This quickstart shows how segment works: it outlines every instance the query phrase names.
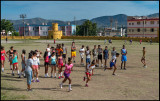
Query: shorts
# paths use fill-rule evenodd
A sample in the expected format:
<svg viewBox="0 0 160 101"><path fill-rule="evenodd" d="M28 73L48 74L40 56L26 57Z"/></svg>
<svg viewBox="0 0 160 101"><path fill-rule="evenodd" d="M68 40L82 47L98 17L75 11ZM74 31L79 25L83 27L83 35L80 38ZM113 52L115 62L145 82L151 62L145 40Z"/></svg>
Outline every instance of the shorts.
<svg viewBox="0 0 160 101"><path fill-rule="evenodd" d="M86 58L86 63L89 63L90 65L90 58Z"/></svg>
<svg viewBox="0 0 160 101"><path fill-rule="evenodd" d="M111 68L116 64L114 62L110 62L110 68Z"/></svg>
<svg viewBox="0 0 160 101"><path fill-rule="evenodd" d="M44 65L46 66L47 65L48 67L49 63L50 62L45 62Z"/></svg>
<svg viewBox="0 0 160 101"><path fill-rule="evenodd" d="M104 59L107 60L108 58L108 56L104 56Z"/></svg>
<svg viewBox="0 0 160 101"><path fill-rule="evenodd" d="M1 60L5 61L5 57L1 57Z"/></svg>
<svg viewBox="0 0 160 101"><path fill-rule="evenodd" d="M51 54L50 56L47 57L51 58Z"/></svg>
<svg viewBox="0 0 160 101"><path fill-rule="evenodd" d="M38 69L38 65L33 65L33 69Z"/></svg>
<svg viewBox="0 0 160 101"><path fill-rule="evenodd" d="M64 72L64 74L65 78L69 78L70 74L69 72L68 74Z"/></svg>
<svg viewBox="0 0 160 101"><path fill-rule="evenodd" d="M71 54L72 57L76 57L76 51L72 51Z"/></svg>
<svg viewBox="0 0 160 101"><path fill-rule="evenodd" d="M66 58L66 54L63 54L62 57L65 58Z"/></svg>
<svg viewBox="0 0 160 101"><path fill-rule="evenodd" d="M58 67L62 67L63 65L63 63L59 64L58 63Z"/></svg>
<svg viewBox="0 0 160 101"><path fill-rule="evenodd" d="M92 76L90 75L93 75L88 72L86 72L86 75Z"/></svg>
<svg viewBox="0 0 160 101"><path fill-rule="evenodd" d="M25 69L25 64L23 63L21 63L22 67L22 69Z"/></svg>
<svg viewBox="0 0 160 101"><path fill-rule="evenodd" d="M98 55L98 59L102 60L102 55Z"/></svg>
<svg viewBox="0 0 160 101"><path fill-rule="evenodd" d="M17 62L15 63L12 64L15 65L19 63Z"/></svg>
<svg viewBox="0 0 160 101"><path fill-rule="evenodd" d="M122 61L127 61L127 56L126 55L122 55L122 60L120 61L124 62Z"/></svg>
<svg viewBox="0 0 160 101"><path fill-rule="evenodd" d="M84 57L84 54L80 54L81 59L85 58Z"/></svg>

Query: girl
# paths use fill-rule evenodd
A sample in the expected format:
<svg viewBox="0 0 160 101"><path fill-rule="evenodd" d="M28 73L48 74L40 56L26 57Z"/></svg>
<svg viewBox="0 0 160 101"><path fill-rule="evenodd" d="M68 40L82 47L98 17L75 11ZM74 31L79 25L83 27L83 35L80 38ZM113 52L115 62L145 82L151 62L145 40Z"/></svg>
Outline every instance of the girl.
<svg viewBox="0 0 160 101"><path fill-rule="evenodd" d="M1 64L2 72L4 72L4 68L5 56L8 58L5 51L3 46L1 46Z"/></svg>
<svg viewBox="0 0 160 101"><path fill-rule="evenodd" d="M35 71L36 73L36 82L39 82L38 77L39 72L38 67L38 61L39 63L37 56L37 54L34 50L33 55L33 64L32 64L33 66L32 71L33 71L32 78L32 82L35 82L34 77Z"/></svg>
<svg viewBox="0 0 160 101"><path fill-rule="evenodd" d="M49 77L48 72L49 59L48 52L47 49L44 55L44 59L45 63L44 61L45 71L45 77Z"/></svg>
<svg viewBox="0 0 160 101"><path fill-rule="evenodd" d="M64 53L60 52L60 55L57 60L58 64L59 73L59 77L57 78L61 79L59 78L64 78L62 74L63 61L62 54Z"/></svg>
<svg viewBox="0 0 160 101"><path fill-rule="evenodd" d="M18 54L16 50L13 51L12 62L13 66L12 73L13 77L14 75L14 71L16 67L17 73L19 75L18 62Z"/></svg>
<svg viewBox="0 0 160 101"><path fill-rule="evenodd" d="M81 59L81 65L84 65L83 61L85 49L84 50L84 45L82 45L82 47L79 51Z"/></svg>
<svg viewBox="0 0 160 101"><path fill-rule="evenodd" d="M89 63L90 65L90 59L91 51L89 50L89 46L85 47L88 49L85 51L86 57L86 67Z"/></svg>
<svg viewBox="0 0 160 101"><path fill-rule="evenodd" d="M22 50L21 58L22 60L21 65L22 63L22 68L19 78L21 78L21 76L25 69L25 65L26 65L25 61L25 57L26 51L24 50ZM25 73L24 72L24 77L25 77Z"/></svg>
<svg viewBox="0 0 160 101"><path fill-rule="evenodd" d="M55 53L52 53L51 56L50 60L51 68L51 78L53 78L53 70L54 68L55 79L56 77L56 60Z"/></svg>
<svg viewBox="0 0 160 101"><path fill-rule="evenodd" d="M75 63L76 51L76 49L75 42L72 42L71 51L71 60L73 57L73 62Z"/></svg>
<svg viewBox="0 0 160 101"><path fill-rule="evenodd" d="M60 85L61 90L64 82L65 84L65 82L68 78L69 82L69 91L72 91L71 86L71 81L70 77L69 77L73 68L73 64L72 63L71 58L68 58L68 64L65 65L64 75L65 77L61 84Z"/></svg>
<svg viewBox="0 0 160 101"><path fill-rule="evenodd" d="M32 91L31 87L32 73L33 63L33 59L32 61L33 56L30 52L29 54L27 62L26 60L26 65L25 72L27 80L27 89L28 91Z"/></svg>
<svg viewBox="0 0 160 101"><path fill-rule="evenodd" d="M91 79L91 75L92 77L93 70L95 67L95 60L93 60L92 63L87 65L86 68L86 69L85 73L87 77L86 85L84 86L88 87L88 81L92 80ZM84 80L85 82L85 78L84 76Z"/></svg>
<svg viewBox="0 0 160 101"><path fill-rule="evenodd" d="M12 60L13 50L13 46L11 46L9 51L8 51L5 53L9 55L10 68L11 71L12 69Z"/></svg>
<svg viewBox="0 0 160 101"><path fill-rule="evenodd" d="M42 52L38 50L35 50L35 51L37 55L38 63L38 67L40 70L40 59L38 59L42 57L41 56Z"/></svg>

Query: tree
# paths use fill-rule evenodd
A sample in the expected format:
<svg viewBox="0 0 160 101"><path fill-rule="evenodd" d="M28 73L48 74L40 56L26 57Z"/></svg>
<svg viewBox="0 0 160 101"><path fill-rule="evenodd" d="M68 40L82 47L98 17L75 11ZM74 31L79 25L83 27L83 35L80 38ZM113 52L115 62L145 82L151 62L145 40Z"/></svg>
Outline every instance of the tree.
<svg viewBox="0 0 160 101"><path fill-rule="evenodd" d="M96 23L92 23L92 22L88 20L83 23L83 24L76 27L76 35L85 36L93 36L97 35L97 31L96 33L97 29L97 24Z"/></svg>
<svg viewBox="0 0 160 101"><path fill-rule="evenodd" d="M6 34L8 31L12 31L10 32L15 31L14 26L13 28L13 23L12 23L8 20L2 19L1 22L1 31L4 30L5 30Z"/></svg>

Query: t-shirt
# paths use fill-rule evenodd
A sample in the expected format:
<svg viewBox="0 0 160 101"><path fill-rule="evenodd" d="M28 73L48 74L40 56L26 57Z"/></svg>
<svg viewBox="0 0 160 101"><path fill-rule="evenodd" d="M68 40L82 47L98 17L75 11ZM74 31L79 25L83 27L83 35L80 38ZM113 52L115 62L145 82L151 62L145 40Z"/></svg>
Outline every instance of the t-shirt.
<svg viewBox="0 0 160 101"><path fill-rule="evenodd" d="M33 65L38 65L39 62L37 57L33 57Z"/></svg>
<svg viewBox="0 0 160 101"><path fill-rule="evenodd" d="M86 53L86 57L87 59L90 58L90 50L87 50Z"/></svg>
<svg viewBox="0 0 160 101"><path fill-rule="evenodd" d="M13 54L14 59L12 59L12 64L17 63L18 62L17 55L15 57Z"/></svg>
<svg viewBox="0 0 160 101"><path fill-rule="evenodd" d="M115 54L117 53L116 50L114 52L112 49L111 53L112 57L117 55Z"/></svg>
<svg viewBox="0 0 160 101"><path fill-rule="evenodd" d="M52 58L51 56L51 64L56 64L56 59L54 55Z"/></svg>
<svg viewBox="0 0 160 101"><path fill-rule="evenodd" d="M91 66L90 64L86 66L88 67L87 68L86 73L88 69L89 74L90 73L92 73L92 71L95 67L95 65Z"/></svg>
<svg viewBox="0 0 160 101"><path fill-rule="evenodd" d="M69 74L71 73L71 69L73 66L73 64L68 65L67 63L65 66L65 68L64 73Z"/></svg>
<svg viewBox="0 0 160 101"><path fill-rule="evenodd" d="M116 56L113 56L111 61L112 63L112 59L114 63L116 60Z"/></svg>
<svg viewBox="0 0 160 101"><path fill-rule="evenodd" d="M85 50L86 49L82 48L80 50L80 55L84 55Z"/></svg>
<svg viewBox="0 0 160 101"><path fill-rule="evenodd" d="M32 71L31 65L32 67L33 63L33 60L32 59L28 59L26 62L26 66L25 71L29 72Z"/></svg>
<svg viewBox="0 0 160 101"><path fill-rule="evenodd" d="M126 49L122 49L122 53L125 53L121 56L125 56L126 52Z"/></svg>
<svg viewBox="0 0 160 101"><path fill-rule="evenodd" d="M1 58L2 58L6 57L4 56L5 54L5 50L1 51Z"/></svg>
<svg viewBox="0 0 160 101"><path fill-rule="evenodd" d="M57 49L58 53L59 56L61 54L59 53L64 51L60 48L61 49Z"/></svg>
<svg viewBox="0 0 160 101"><path fill-rule="evenodd" d="M98 55L102 55L102 48L98 48Z"/></svg>
<svg viewBox="0 0 160 101"><path fill-rule="evenodd" d="M97 49L94 49L92 50L93 56L97 56Z"/></svg>
<svg viewBox="0 0 160 101"><path fill-rule="evenodd" d="M63 47L63 54L66 54L66 47Z"/></svg>
<svg viewBox="0 0 160 101"><path fill-rule="evenodd" d="M103 52L105 57L108 57L108 50L105 49Z"/></svg>
<svg viewBox="0 0 160 101"><path fill-rule="evenodd" d="M48 54L49 57L51 55L50 50L50 48L47 48Z"/></svg>

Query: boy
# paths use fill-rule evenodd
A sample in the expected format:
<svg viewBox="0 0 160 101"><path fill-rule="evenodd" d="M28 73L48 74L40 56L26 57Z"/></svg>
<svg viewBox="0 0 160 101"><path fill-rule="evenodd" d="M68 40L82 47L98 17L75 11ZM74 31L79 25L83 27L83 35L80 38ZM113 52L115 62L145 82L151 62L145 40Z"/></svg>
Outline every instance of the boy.
<svg viewBox="0 0 160 101"><path fill-rule="evenodd" d="M84 65L83 61L85 49L84 50L84 45L82 45L82 47L79 52L80 53L81 61L81 65Z"/></svg>
<svg viewBox="0 0 160 101"><path fill-rule="evenodd" d="M94 49L92 51L93 56L93 60L95 60L96 66L98 66L97 61L98 63L97 56L97 52L96 45L94 45Z"/></svg>
<svg viewBox="0 0 160 101"><path fill-rule="evenodd" d="M72 42L71 51L71 60L72 58L74 63L75 63L76 51L75 42Z"/></svg>
<svg viewBox="0 0 160 101"><path fill-rule="evenodd" d="M100 45L98 45L98 50L97 48L98 54L98 66L96 67L99 67L99 59L101 62L101 67L103 67L102 58L102 49Z"/></svg>
<svg viewBox="0 0 160 101"><path fill-rule="evenodd" d="M121 50L122 57L121 58L121 62L122 60L121 65L121 70L122 68L123 62L124 64L124 70L126 70L126 66L127 56L126 57L127 53L127 49L126 51L125 46L124 44L123 47Z"/></svg>
<svg viewBox="0 0 160 101"><path fill-rule="evenodd" d="M105 67L107 67L107 59L109 59L109 53L107 52L109 52L107 48L108 48L106 45L104 52L103 50L103 54L105 62L104 65L105 63Z"/></svg>
<svg viewBox="0 0 160 101"><path fill-rule="evenodd" d="M89 46L85 47L88 49L85 51L86 57L86 66L91 63L89 62L91 61L90 58L91 53L89 49Z"/></svg>
<svg viewBox="0 0 160 101"><path fill-rule="evenodd" d="M62 43L63 55L62 54L63 59L63 61L66 65L66 60L67 52L67 48L65 47L63 43Z"/></svg>
<svg viewBox="0 0 160 101"><path fill-rule="evenodd" d="M111 54L112 58L114 56L116 56L116 51L114 46L112 52L111 50Z"/></svg>
<svg viewBox="0 0 160 101"><path fill-rule="evenodd" d="M141 61L144 65L143 67L146 68L147 66L145 60L145 55L146 51L144 46L142 51L143 53L143 55Z"/></svg>
<svg viewBox="0 0 160 101"><path fill-rule="evenodd" d="M110 62L110 68L105 67L104 72L106 69L110 69L111 70L114 65L114 67L113 74L111 75L115 75L115 72L117 68L116 65L116 60L118 56L119 58L119 53L116 53L116 56L113 56L111 61Z"/></svg>

